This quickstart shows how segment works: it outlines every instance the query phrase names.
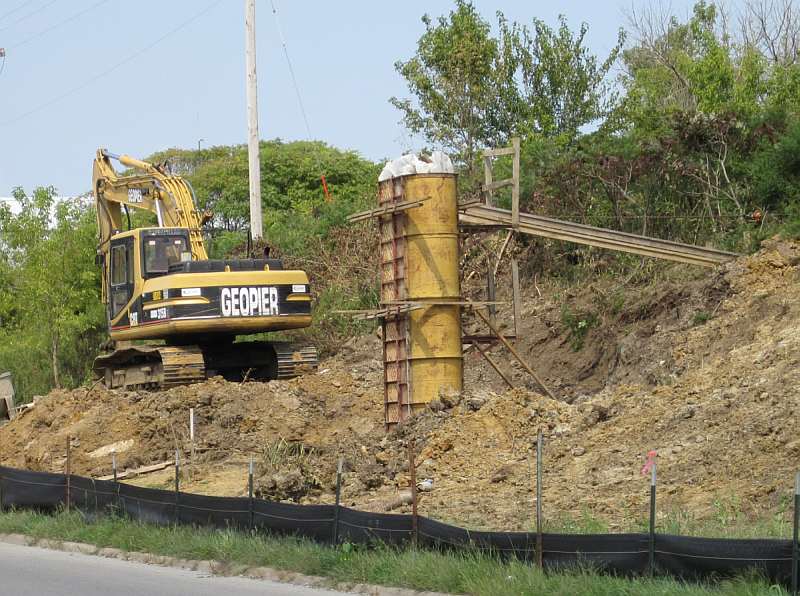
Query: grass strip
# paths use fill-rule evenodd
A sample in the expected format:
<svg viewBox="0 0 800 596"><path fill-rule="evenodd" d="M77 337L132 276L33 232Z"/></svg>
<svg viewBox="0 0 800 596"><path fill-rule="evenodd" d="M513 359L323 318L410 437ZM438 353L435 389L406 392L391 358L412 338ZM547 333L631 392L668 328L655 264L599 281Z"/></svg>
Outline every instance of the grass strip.
<svg viewBox="0 0 800 596"><path fill-rule="evenodd" d="M156 526L114 517L105 517L89 523L78 513L48 515L29 511L10 511L0 514L0 533L20 533L39 539L80 542L132 552L141 552L187 559L212 560L251 567L260 566L330 578L332 582L364 583L459 594L490 595L583 595L596 596L673 595L690 596L713 595L754 596L758 594L780 595L788 593L755 575L723 581L717 584L690 584L667 578L648 578L628 579L595 573L588 569L577 569L571 572L543 573L529 564L514 560L506 562L478 553L449 553L384 547L367 548L345 543L337 548L320 545L303 539L255 534L231 530L213 530L183 526Z"/></svg>

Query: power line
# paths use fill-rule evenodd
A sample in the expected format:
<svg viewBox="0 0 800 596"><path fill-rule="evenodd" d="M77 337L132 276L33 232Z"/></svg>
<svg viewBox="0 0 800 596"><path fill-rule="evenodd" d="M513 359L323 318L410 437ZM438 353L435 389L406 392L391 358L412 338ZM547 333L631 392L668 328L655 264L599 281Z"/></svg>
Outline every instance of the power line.
<svg viewBox="0 0 800 596"><path fill-rule="evenodd" d="M305 110L300 91L284 37L277 11L275 5L274 0L270 0L280 39L297 98L308 136L309 140L312 140L312 134L307 115Z"/></svg>
<svg viewBox="0 0 800 596"><path fill-rule="evenodd" d="M309 142L314 140L313 138L309 122L302 98L300 90L289 54L288 49L283 33L274 0L270 0L281 43L300 109L305 125ZM330 201L331 197L319 155L316 155L317 168L319 170L323 191L326 201Z"/></svg>
<svg viewBox="0 0 800 596"><path fill-rule="evenodd" d="M0 122L0 126L7 126L38 112L82 90L98 80L113 72L151 49L169 37L192 23L210 11L224 0L216 0L203 9L139 50L129 55L122 60L116 63L107 69L93 76L77 86L61 94L10 120Z"/></svg>
<svg viewBox="0 0 800 596"><path fill-rule="evenodd" d="M24 15L15 21L10 24L0 28L0 32L10 28L31 17L41 12L59 0L51 0L40 7Z"/></svg>
<svg viewBox="0 0 800 596"><path fill-rule="evenodd" d="M14 49L21 47L38 38L52 31L57 28L74 20L108 2L110 0L101 0L65 19L50 26L39 32L34 34L22 41L11 46Z"/></svg>
<svg viewBox="0 0 800 596"><path fill-rule="evenodd" d="M20 4L16 7L0 15L0 20L1 20L19 10L32 2L32 0L26 0Z"/></svg>

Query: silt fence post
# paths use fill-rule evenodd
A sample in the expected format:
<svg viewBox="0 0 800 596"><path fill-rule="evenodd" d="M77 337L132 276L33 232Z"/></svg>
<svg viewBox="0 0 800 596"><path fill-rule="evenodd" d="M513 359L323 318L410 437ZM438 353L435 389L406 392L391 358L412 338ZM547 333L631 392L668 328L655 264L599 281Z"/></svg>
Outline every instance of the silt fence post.
<svg viewBox="0 0 800 596"><path fill-rule="evenodd" d="M334 524L333 527L333 544L335 547L338 543L339 527L340 504L341 492L341 483L343 467L343 458L340 458L337 465L336 485L335 496Z"/></svg>
<svg viewBox="0 0 800 596"><path fill-rule="evenodd" d="M113 480L115 487L115 505L116 514L119 515L119 488L118 473L117 464L116 451L112 451L112 468Z"/></svg>
<svg viewBox="0 0 800 596"><path fill-rule="evenodd" d="M179 451L180 450L176 449L175 454L175 499L174 522L177 526L179 517L179 505L180 479L180 466Z"/></svg>
<svg viewBox="0 0 800 596"><path fill-rule="evenodd" d="M537 438L536 476L537 477L536 496L536 560L540 570L543 566L543 546L542 493L543 472L542 469L543 443L543 433L540 429Z"/></svg>
<svg viewBox="0 0 800 596"><path fill-rule="evenodd" d="M651 576L655 574L655 537L656 515L656 495L657 473L657 464L653 461L651 469L650 498L649 540L649 572Z"/></svg>
<svg viewBox="0 0 800 596"><path fill-rule="evenodd" d="M70 501L71 497L70 493L71 485L70 487L71 465L71 437L68 435L66 439L66 450L65 473L66 484L65 485L65 506L68 514L70 511Z"/></svg>
<svg viewBox="0 0 800 596"><path fill-rule="evenodd" d="M418 522L417 499L417 488L415 463L414 444L412 439L409 443L408 451L410 478L410 484L412 503L412 545L416 548L418 544Z"/></svg>
<svg viewBox="0 0 800 596"><path fill-rule="evenodd" d="M248 486L249 508L249 523L251 530L254 529L254 463L251 456L249 463L248 476Z"/></svg>
<svg viewBox="0 0 800 596"><path fill-rule="evenodd" d="M795 480L794 509L793 522L792 562L792 592L793 596L798 596L798 591L800 588L800 499L800 472L797 472Z"/></svg>

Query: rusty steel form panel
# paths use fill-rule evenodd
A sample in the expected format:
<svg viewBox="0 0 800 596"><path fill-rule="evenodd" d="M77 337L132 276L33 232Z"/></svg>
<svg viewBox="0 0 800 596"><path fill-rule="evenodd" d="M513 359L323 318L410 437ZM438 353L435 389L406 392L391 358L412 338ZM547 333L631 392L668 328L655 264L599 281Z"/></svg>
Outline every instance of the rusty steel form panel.
<svg viewBox="0 0 800 596"><path fill-rule="evenodd" d="M399 303L407 300L406 276L406 243L405 238L406 216L404 211L391 211L392 206L404 203L404 178L397 178L381 182L379 186L379 208L387 208L389 213L379 216L380 260L380 300L381 304ZM393 426L410 414L409 343L409 315L398 307L393 314L388 306L387 314L382 320L383 341L385 422L387 429Z"/></svg>

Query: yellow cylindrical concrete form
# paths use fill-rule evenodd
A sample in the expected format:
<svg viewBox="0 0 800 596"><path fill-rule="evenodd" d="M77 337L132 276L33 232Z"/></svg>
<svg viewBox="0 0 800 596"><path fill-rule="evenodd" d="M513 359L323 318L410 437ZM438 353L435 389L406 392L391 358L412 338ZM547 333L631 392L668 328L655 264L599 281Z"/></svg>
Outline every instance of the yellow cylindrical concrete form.
<svg viewBox="0 0 800 596"><path fill-rule="evenodd" d="M456 177L451 174L419 174L406 177L404 181L404 201L424 200L422 206L408 210L405 228L406 252L406 300L413 302L432 302L437 304L409 312L410 360L410 399L412 413L438 397L440 390L461 390L463 382L463 366L461 336L460 306L440 303L461 301L460 287Z"/></svg>

